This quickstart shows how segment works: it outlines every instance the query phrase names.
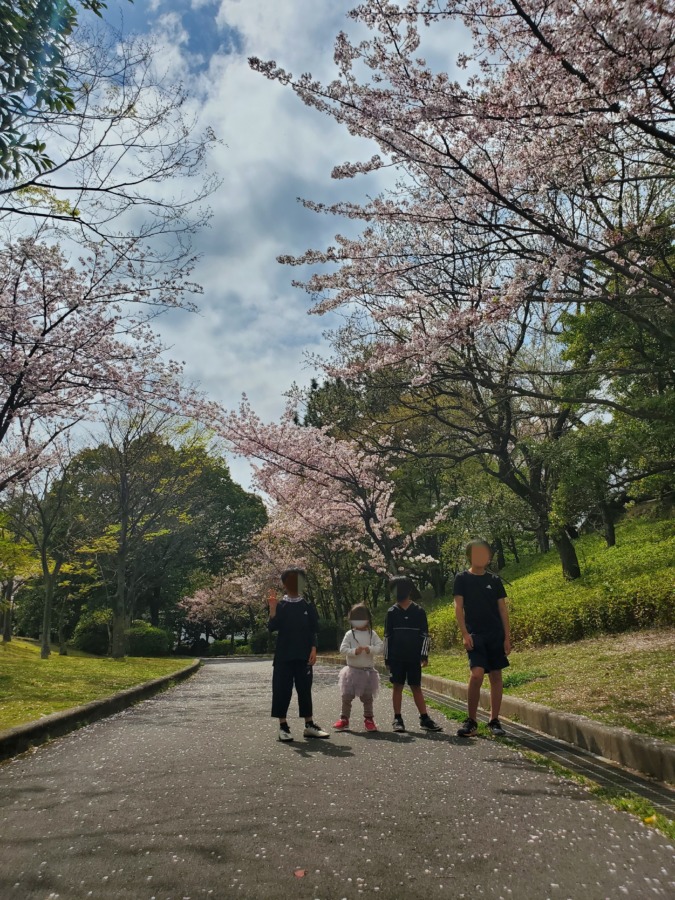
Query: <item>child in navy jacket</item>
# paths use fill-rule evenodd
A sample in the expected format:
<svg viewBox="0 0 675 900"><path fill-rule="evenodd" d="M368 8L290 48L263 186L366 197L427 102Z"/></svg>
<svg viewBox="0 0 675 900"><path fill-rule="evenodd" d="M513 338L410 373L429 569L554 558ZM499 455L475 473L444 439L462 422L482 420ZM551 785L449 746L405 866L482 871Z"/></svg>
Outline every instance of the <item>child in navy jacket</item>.
<svg viewBox="0 0 675 900"><path fill-rule="evenodd" d="M397 603L388 610L385 622L384 653L384 661L390 672L390 680L393 684L394 732L405 732L405 726L401 714L403 689L407 680L420 716L420 725L424 730L437 732L443 730L429 717L421 685L421 669L428 664L429 640L427 618L425 611L417 604L412 601L414 586L409 578L401 576L392 579L391 583L396 592Z"/></svg>

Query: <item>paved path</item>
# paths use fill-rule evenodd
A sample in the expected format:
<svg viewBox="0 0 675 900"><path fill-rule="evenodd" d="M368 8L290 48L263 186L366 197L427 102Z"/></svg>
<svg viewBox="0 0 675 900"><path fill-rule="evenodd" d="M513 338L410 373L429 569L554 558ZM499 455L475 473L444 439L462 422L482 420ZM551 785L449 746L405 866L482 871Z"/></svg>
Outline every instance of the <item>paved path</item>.
<svg viewBox="0 0 675 900"><path fill-rule="evenodd" d="M337 900L371 895L392 900L477 897L523 900L675 897L672 843L629 816L599 803L576 786L535 768L508 748L486 739L460 743L450 722L444 735L420 734L410 699L405 698L404 712L411 734L390 734L390 694L385 688L376 704L376 715L386 730L376 735L345 733L323 742L278 744L269 715L270 663L241 661L207 665L188 682L124 712L0 766L0 898L166 900L228 897ZM317 721L326 726L335 718L337 705L336 670L317 670L315 696Z"/></svg>

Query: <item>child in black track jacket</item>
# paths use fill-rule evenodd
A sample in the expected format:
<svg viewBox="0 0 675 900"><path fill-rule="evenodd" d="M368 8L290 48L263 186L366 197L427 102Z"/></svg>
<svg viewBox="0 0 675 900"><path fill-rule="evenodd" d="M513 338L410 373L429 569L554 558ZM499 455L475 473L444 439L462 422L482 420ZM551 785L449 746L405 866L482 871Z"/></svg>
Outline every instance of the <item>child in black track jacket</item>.
<svg viewBox="0 0 675 900"><path fill-rule="evenodd" d="M271 716L279 719L279 740L285 742L293 740L287 721L287 714L291 699L294 683L298 697L299 715L305 719L304 736L310 738L329 738L328 734L313 722L312 694L313 668L316 660L318 617L316 607L302 597L305 584L305 572L300 569L288 569L280 577L287 593L279 603L274 595L270 596L268 629L278 633L273 665L272 700Z"/></svg>
<svg viewBox="0 0 675 900"><path fill-rule="evenodd" d="M390 672L390 680L393 684L394 732L405 732L405 726L401 715L403 690L406 680L410 687L420 716L420 725L424 730L437 732L443 729L429 717L421 685L421 669L428 664L429 640L427 618L424 609L412 601L414 586L409 578L401 576L393 579L391 583L396 592L397 603L388 610L385 622L384 653L384 661Z"/></svg>

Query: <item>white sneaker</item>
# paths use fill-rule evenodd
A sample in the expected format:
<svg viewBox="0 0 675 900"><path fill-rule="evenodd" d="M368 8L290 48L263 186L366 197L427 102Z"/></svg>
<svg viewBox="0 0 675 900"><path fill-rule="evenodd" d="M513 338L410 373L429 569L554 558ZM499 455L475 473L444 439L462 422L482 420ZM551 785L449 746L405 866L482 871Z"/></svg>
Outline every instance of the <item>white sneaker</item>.
<svg viewBox="0 0 675 900"><path fill-rule="evenodd" d="M310 723L305 726L303 734L304 734L304 737L313 738L329 738L330 734L324 731L314 723Z"/></svg>
<svg viewBox="0 0 675 900"><path fill-rule="evenodd" d="M287 725L284 729L281 725L279 729L278 740L284 742L289 742L293 741L292 735Z"/></svg>

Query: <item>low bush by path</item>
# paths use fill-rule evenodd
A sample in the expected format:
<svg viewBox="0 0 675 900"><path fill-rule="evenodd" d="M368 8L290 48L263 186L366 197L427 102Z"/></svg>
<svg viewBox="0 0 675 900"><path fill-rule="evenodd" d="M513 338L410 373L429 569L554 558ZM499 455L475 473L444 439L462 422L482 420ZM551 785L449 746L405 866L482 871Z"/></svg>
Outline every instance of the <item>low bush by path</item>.
<svg viewBox="0 0 675 900"><path fill-rule="evenodd" d="M555 551L530 557L519 564L508 565L500 574L506 583L514 642L531 645L573 641L596 635L633 629L675 625L675 520L627 519L617 527L617 546L608 549L600 535L584 535L575 542L583 574L580 579L570 582L563 579L559 559ZM460 643L451 596L427 606L432 638L436 649L447 649Z"/></svg>
<svg viewBox="0 0 675 900"><path fill-rule="evenodd" d="M504 672L506 693L569 712L585 715L606 724L626 727L637 732L675 742L675 629L668 628L613 635L566 644L515 650L510 657L511 667ZM458 650L446 653L432 653L426 672L463 682L468 678L467 653Z"/></svg>
<svg viewBox="0 0 675 900"><path fill-rule="evenodd" d="M54 653L46 660L41 659L39 645L15 639L9 643L0 644L0 730L35 720L54 712L83 704L184 668L192 660L184 658L132 658L116 659L96 657L78 652L64 657Z"/></svg>

